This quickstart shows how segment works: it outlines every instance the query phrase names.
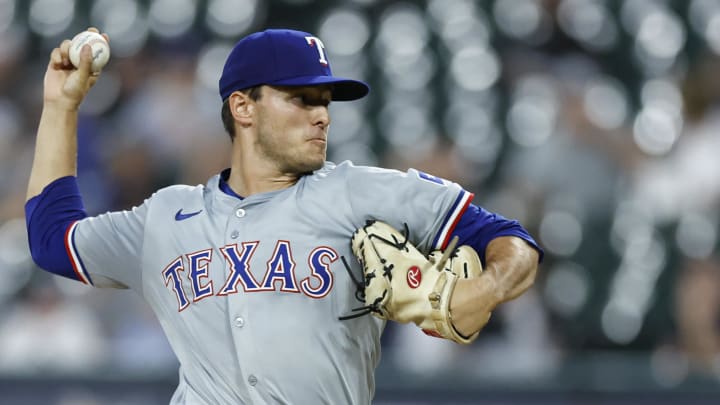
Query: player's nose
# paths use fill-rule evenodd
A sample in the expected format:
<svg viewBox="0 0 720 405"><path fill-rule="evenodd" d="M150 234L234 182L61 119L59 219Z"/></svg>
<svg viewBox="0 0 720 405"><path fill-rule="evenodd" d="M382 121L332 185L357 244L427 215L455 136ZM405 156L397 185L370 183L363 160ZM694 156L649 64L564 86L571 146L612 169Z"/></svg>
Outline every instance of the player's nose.
<svg viewBox="0 0 720 405"><path fill-rule="evenodd" d="M318 105L313 108L312 118L313 120L313 125L319 126L325 131L330 124L330 117L328 107L322 105Z"/></svg>

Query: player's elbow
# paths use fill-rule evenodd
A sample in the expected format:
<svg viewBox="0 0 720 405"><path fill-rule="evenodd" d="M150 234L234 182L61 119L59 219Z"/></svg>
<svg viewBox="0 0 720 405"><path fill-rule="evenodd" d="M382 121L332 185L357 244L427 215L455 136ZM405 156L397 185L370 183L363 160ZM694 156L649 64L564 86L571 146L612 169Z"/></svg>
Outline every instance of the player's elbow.
<svg viewBox="0 0 720 405"><path fill-rule="evenodd" d="M539 253L533 248L527 245L527 257L524 262L523 271L522 269L523 276L515 289L515 295L511 298L514 298L528 290L535 282L539 266Z"/></svg>
<svg viewBox="0 0 720 405"><path fill-rule="evenodd" d="M535 282L538 270L539 265L537 261L534 262L529 264L526 274L525 281L526 287L525 285L525 290L529 289Z"/></svg>
<svg viewBox="0 0 720 405"><path fill-rule="evenodd" d="M60 224L49 230L36 229L32 226L28 226L28 238L30 254L35 264L42 269L51 273L75 279L72 265L67 253L64 242L64 229L71 224Z"/></svg>
<svg viewBox="0 0 720 405"><path fill-rule="evenodd" d="M51 248L41 246L37 246L30 244L30 252L34 263L40 268L52 273L59 273L64 270L64 266L57 260L57 254L53 254Z"/></svg>
<svg viewBox="0 0 720 405"><path fill-rule="evenodd" d="M33 261L41 268L54 274L76 279L74 269L65 246L65 234L70 225L77 221L87 217L83 207L75 177L68 176L56 180L44 188L41 193L27 201L25 205L25 214L29 248Z"/></svg>
<svg viewBox="0 0 720 405"><path fill-rule="evenodd" d="M528 257L527 262L527 278L529 278L530 284L534 283L538 270L540 262L540 255L538 251L534 248L527 244L526 249Z"/></svg>

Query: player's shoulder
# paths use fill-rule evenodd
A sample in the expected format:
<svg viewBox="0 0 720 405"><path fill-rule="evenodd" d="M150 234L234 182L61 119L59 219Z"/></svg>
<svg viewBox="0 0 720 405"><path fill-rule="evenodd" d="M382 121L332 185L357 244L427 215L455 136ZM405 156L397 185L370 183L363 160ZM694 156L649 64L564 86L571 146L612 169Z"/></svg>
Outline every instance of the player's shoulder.
<svg viewBox="0 0 720 405"><path fill-rule="evenodd" d="M205 185L197 185L193 186L191 185L178 184L167 186L158 190L151 196L150 200L155 201L176 201L179 199L184 199L196 197L202 198L205 189Z"/></svg>
<svg viewBox="0 0 720 405"><path fill-rule="evenodd" d="M346 160L339 163L330 162L326 162L323 168L314 173L317 175L322 176L343 177L362 176L367 175L369 176L386 174L393 175L398 175L403 173L394 169L390 169L372 166L358 165L349 160Z"/></svg>
<svg viewBox="0 0 720 405"><path fill-rule="evenodd" d="M356 165L351 161L347 160L337 164L330 162L326 162L326 165L316 173L322 176L326 176L338 179L349 180L359 180L361 181L365 179L377 181L391 181L421 180L421 182L430 182L439 185L450 185L452 182L417 169L413 168L409 168L405 171L395 169L372 166L360 165Z"/></svg>

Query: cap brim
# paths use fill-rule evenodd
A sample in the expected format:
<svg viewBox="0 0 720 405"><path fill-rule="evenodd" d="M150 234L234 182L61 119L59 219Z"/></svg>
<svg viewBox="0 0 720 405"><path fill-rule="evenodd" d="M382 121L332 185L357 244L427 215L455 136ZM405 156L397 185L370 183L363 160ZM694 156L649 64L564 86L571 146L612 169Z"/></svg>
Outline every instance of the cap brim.
<svg viewBox="0 0 720 405"><path fill-rule="evenodd" d="M349 101L359 99L365 96L369 93L370 89L369 85L361 81L331 76L302 76L289 79L285 79L274 81L268 84L272 85L289 86L310 86L328 84L332 85L332 101Z"/></svg>

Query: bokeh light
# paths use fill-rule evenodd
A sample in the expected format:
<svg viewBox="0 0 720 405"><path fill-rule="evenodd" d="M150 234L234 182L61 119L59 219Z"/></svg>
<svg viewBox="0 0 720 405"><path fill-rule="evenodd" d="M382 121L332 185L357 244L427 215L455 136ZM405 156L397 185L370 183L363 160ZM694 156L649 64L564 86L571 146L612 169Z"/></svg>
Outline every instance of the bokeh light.
<svg viewBox="0 0 720 405"><path fill-rule="evenodd" d="M599 77L594 80L590 81L584 91L583 98L583 103L584 111L590 121L599 128L606 130L614 130L620 128L626 121L630 113L630 105L627 92L620 82L610 77Z"/></svg>
<svg viewBox="0 0 720 405"><path fill-rule="evenodd" d="M92 6L90 14L91 25L97 27L101 27L103 32L107 33L111 40L113 57L117 57L122 58L131 56L137 53L144 45L149 35L149 29L146 16L136 0L99 0Z"/></svg>
<svg viewBox="0 0 720 405"><path fill-rule="evenodd" d="M222 37L226 37L230 38L239 36L250 28L264 11L263 3L256 0L246 0L241 2L230 0L211 0L208 5L205 17L205 24L209 30Z"/></svg>
<svg viewBox="0 0 720 405"><path fill-rule="evenodd" d="M552 32L552 27L550 18L547 14L546 10L541 6L539 1L515 0L495 0L493 7L493 15L497 23L498 29L510 37L536 45L544 42L548 39Z"/></svg>
<svg viewBox="0 0 720 405"><path fill-rule="evenodd" d="M42 36L51 37L58 35L68 28L72 22L74 17L76 2L73 0L31 0L28 19L28 25L32 31Z"/></svg>
<svg viewBox="0 0 720 405"><path fill-rule="evenodd" d="M356 55L362 51L368 43L370 36L370 29L369 22L366 16L360 11L348 8L337 8L329 11L322 21L319 26L319 36L324 39L324 43L329 50L332 50L333 55L344 56L349 56Z"/></svg>
<svg viewBox="0 0 720 405"><path fill-rule="evenodd" d="M475 2L467 0L431 0L428 4L427 11L434 28L445 46L453 53L464 47L487 47L491 36L490 26L484 12L478 8Z"/></svg>
<svg viewBox="0 0 720 405"><path fill-rule="evenodd" d="M714 224L718 221L712 216L689 212L681 216L676 233L676 242L679 248L687 257L697 259L707 259L713 252L717 243L717 230Z"/></svg>
<svg viewBox="0 0 720 405"><path fill-rule="evenodd" d="M198 4L196 0L152 0L148 13L150 30L161 37L168 38L178 37L186 33L191 27L196 17Z"/></svg>
<svg viewBox="0 0 720 405"><path fill-rule="evenodd" d="M550 78L539 75L530 75L520 80L513 94L512 102L509 108L507 116L507 129L512 140L519 145L527 147L532 147L541 145L549 139L555 131L558 111L558 96Z"/></svg>
<svg viewBox="0 0 720 405"><path fill-rule="evenodd" d="M583 239L583 229L582 224L576 216L569 212L556 210L548 212L544 215L540 224L539 233L540 239L547 250L560 257L573 255L581 244Z"/></svg>
<svg viewBox="0 0 720 405"><path fill-rule="evenodd" d="M15 18L16 10L16 5L15 0L0 0L0 33L8 30L13 23Z"/></svg>
<svg viewBox="0 0 720 405"><path fill-rule="evenodd" d="M601 51L610 49L615 46L619 38L618 28L605 3L589 0L563 0L558 9L558 22L561 28L570 36L577 40L581 44L589 49Z"/></svg>
<svg viewBox="0 0 720 405"><path fill-rule="evenodd" d="M591 291L591 276L586 268L576 263L570 262L561 262L548 269L547 278L544 291L544 295L551 310L560 315L566 318L571 318L577 315L582 309L589 298Z"/></svg>

